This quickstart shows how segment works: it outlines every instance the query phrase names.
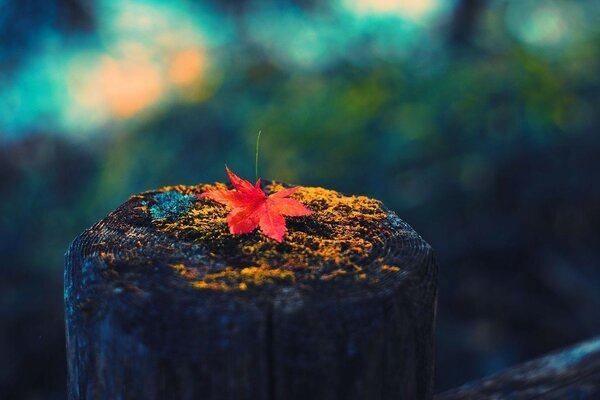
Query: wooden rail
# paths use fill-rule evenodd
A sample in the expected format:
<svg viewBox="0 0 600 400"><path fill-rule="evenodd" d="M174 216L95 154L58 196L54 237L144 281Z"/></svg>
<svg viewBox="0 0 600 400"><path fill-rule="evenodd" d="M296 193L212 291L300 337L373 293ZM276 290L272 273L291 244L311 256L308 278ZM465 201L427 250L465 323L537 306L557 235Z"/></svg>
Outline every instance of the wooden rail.
<svg viewBox="0 0 600 400"><path fill-rule="evenodd" d="M600 399L600 336L584 342L508 369L436 396L434 400L498 399L519 400L524 399L571 400L587 400Z"/></svg>

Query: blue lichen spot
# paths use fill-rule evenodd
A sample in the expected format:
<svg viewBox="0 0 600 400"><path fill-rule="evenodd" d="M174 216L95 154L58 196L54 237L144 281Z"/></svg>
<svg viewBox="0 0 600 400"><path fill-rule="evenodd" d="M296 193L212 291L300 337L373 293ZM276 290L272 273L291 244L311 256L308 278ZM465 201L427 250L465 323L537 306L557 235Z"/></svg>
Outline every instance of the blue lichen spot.
<svg viewBox="0 0 600 400"><path fill-rule="evenodd" d="M177 217L187 212L191 207L194 200L195 196L182 194L176 191L167 191L169 192L164 192L154 195L154 200L157 202L149 208L150 213L153 219L162 219L170 217Z"/></svg>

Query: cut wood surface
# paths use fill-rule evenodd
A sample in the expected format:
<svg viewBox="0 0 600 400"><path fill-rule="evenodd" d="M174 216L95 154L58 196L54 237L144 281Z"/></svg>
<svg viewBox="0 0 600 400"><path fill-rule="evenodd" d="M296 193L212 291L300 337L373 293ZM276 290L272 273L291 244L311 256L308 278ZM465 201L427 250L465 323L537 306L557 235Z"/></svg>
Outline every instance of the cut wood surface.
<svg viewBox="0 0 600 400"><path fill-rule="evenodd" d="M222 184L167 187L135 196L74 240L66 254L65 287L69 399L247 399L258 400L333 399L429 399L432 393L437 266L432 250L413 229L377 200L361 196L346 196L324 188L303 188L292 196L315 212L310 216L287 218L288 232L280 244L258 232L242 235L229 234L226 221L227 208L208 199L197 199L194 194L226 186ZM284 189L282 183L262 183L266 194Z"/></svg>
<svg viewBox="0 0 600 400"><path fill-rule="evenodd" d="M522 364L474 382L470 383L436 396L435 400L498 400L503 399L518 400L535 399L558 400L593 400L600 399L600 336L587 341Z"/></svg>

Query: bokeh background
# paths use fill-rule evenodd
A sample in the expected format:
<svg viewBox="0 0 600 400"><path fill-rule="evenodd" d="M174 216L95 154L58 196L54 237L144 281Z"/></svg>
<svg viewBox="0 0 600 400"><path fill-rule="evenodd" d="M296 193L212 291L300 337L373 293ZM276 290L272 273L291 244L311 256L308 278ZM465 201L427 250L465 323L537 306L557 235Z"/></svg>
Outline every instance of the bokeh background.
<svg viewBox="0 0 600 400"><path fill-rule="evenodd" d="M217 0L206 2L187 0L0 0L0 397L4 399L63 399L65 395L65 355L62 286L63 253L72 239L136 192L169 184L223 181L225 162L247 179L254 176L254 139L262 128L260 167L262 177L377 197L397 212L436 248L440 264L436 388L438 392L600 332L600 200L600 2L592 0L289 0L281 1Z"/></svg>

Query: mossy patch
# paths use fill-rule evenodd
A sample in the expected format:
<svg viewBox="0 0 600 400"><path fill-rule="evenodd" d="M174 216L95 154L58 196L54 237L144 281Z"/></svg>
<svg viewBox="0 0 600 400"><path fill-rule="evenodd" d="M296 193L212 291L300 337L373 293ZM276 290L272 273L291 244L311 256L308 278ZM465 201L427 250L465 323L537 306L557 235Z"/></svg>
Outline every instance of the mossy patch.
<svg viewBox="0 0 600 400"><path fill-rule="evenodd" d="M173 190L157 193L154 198L155 203L149 207L149 211L153 219L161 219L171 217L178 217L187 212L191 207L195 196L183 194L177 191Z"/></svg>
<svg viewBox="0 0 600 400"><path fill-rule="evenodd" d="M229 234L226 218L230 210L225 206L207 199L196 199L195 194L210 190L228 188L225 184L218 183L210 185L165 187L152 194L155 204L138 210L151 214L153 226L160 232L178 240L201 245L206 251L210 265L200 265L193 262L170 265L174 272L195 288L211 290L243 290L273 284L286 285L343 280L374 282L401 271L400 267L385 264L385 238L397 233L397 228L389 218L389 212L379 201L363 196L345 196L335 191L317 187L304 187L292 196L315 212L307 217L285 218L288 230L281 244L264 236L260 231L242 235ZM262 185L267 194L285 189L282 184L271 182Z"/></svg>

